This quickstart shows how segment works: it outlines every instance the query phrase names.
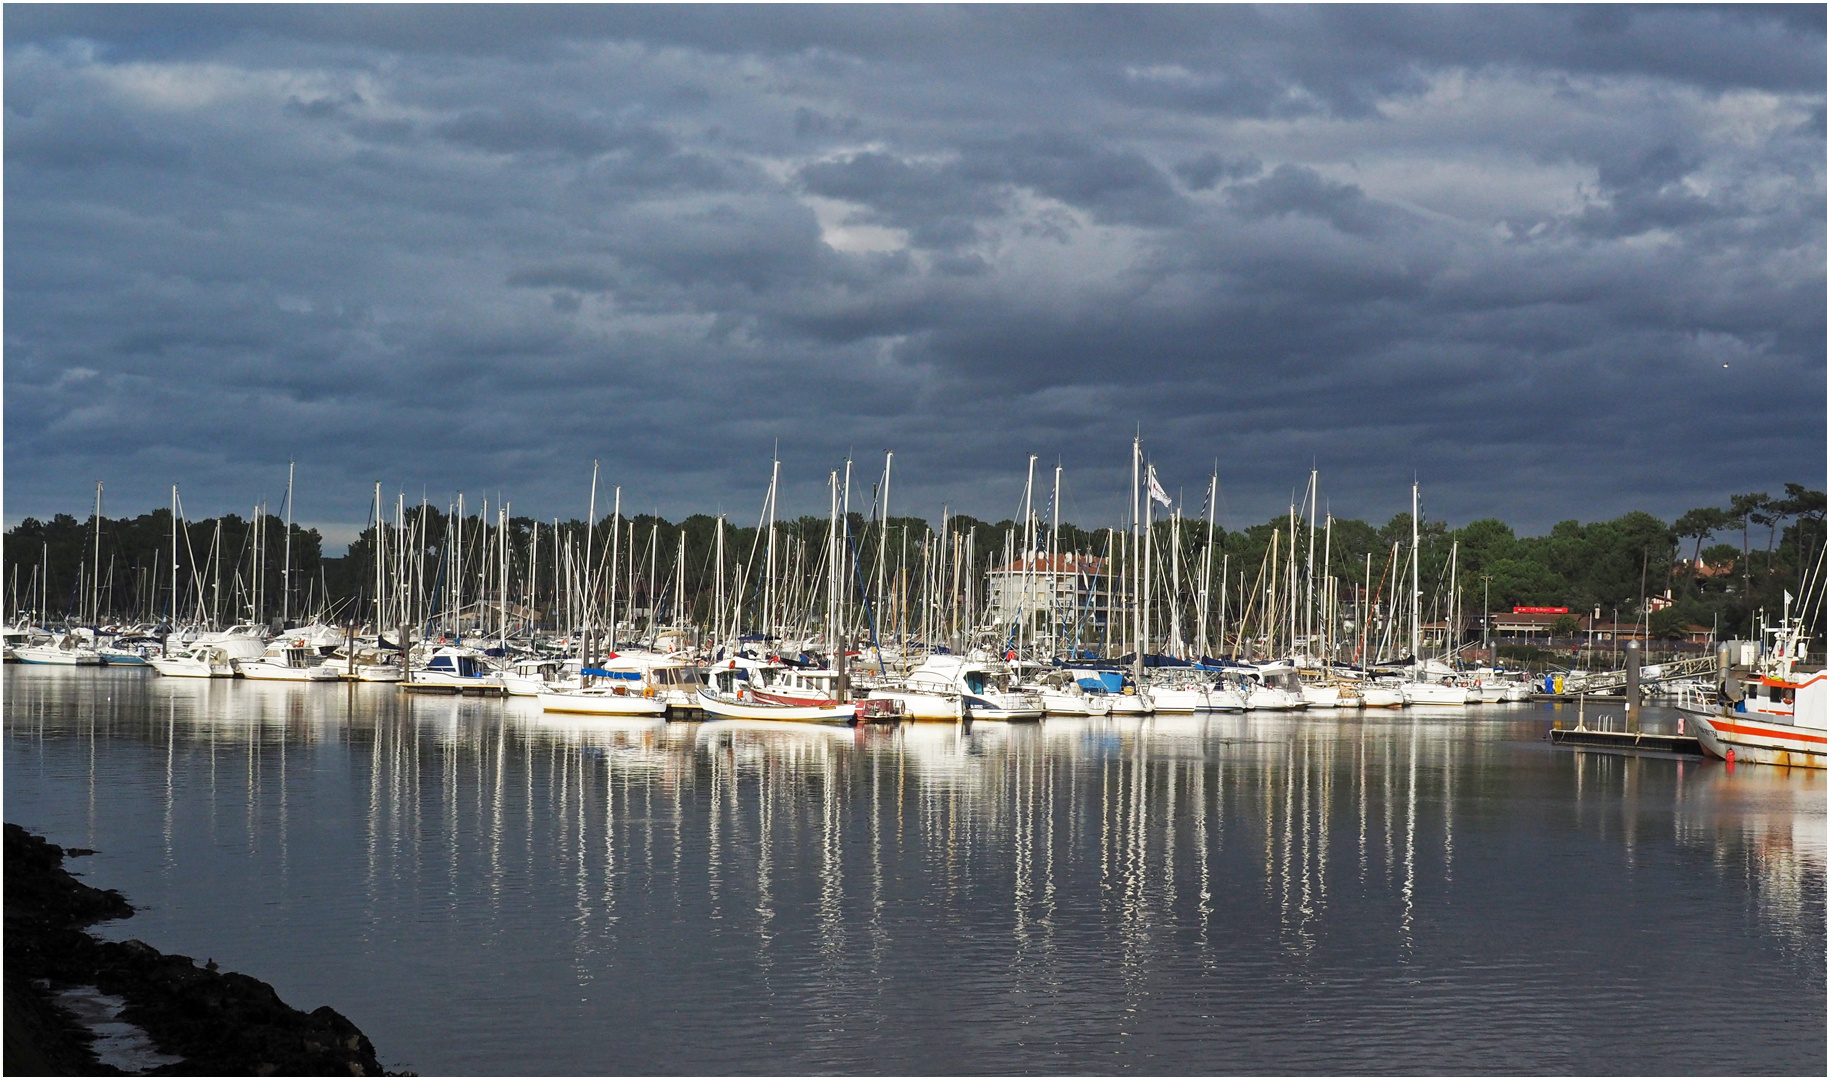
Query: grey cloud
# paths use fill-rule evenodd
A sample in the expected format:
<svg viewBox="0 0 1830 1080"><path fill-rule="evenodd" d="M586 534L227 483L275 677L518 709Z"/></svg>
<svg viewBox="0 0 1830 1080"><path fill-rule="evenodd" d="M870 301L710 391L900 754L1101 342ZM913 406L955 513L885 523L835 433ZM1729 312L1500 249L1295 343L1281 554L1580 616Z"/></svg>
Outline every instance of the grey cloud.
<svg viewBox="0 0 1830 1080"><path fill-rule="evenodd" d="M507 109L477 109L435 126L436 134L452 142L499 154L553 152L588 157L615 149L629 149L643 156L659 156L671 150L672 142L661 132L645 127L627 128L546 108L526 106Z"/></svg>
<svg viewBox="0 0 1830 1080"><path fill-rule="evenodd" d="M1259 175L1263 170L1262 162L1250 154L1232 157L1210 151L1197 157L1177 163L1173 170L1191 190L1202 191L1211 189L1224 180L1242 179Z"/></svg>
<svg viewBox="0 0 1830 1080"><path fill-rule="evenodd" d="M1246 216L1262 218L1285 214L1298 214L1325 220L1343 232L1361 236L1370 235L1387 216L1386 212L1368 200L1360 186L1329 180L1311 168L1286 163L1277 167L1262 180L1234 185L1228 191L1229 200Z"/></svg>
<svg viewBox="0 0 1830 1080"><path fill-rule="evenodd" d="M613 277L597 267L580 264L532 267L516 271L507 276L506 283L511 286L541 288L561 287L583 293L604 292L612 287Z"/></svg>
<svg viewBox="0 0 1830 1080"><path fill-rule="evenodd" d="M1018 184L1092 212L1098 220L1166 226L1180 219L1184 209L1182 199L1161 171L1136 150L1105 147L1075 133L1056 131L1017 134L1003 140L969 143L959 169L963 176L975 180Z"/></svg>
<svg viewBox="0 0 1830 1080"><path fill-rule="evenodd" d="M817 478L849 448L895 446L904 506L1007 515L1027 453L1062 453L1084 524L1116 514L1131 432L1141 421L1167 481L1202 477L1215 454L1245 518L1318 462L1334 490L1385 516L1417 469L1448 512L1515 519L1687 508L1729 486L1821 478L1825 416L1822 11L1505 8L531 8L31 8L7 7L6 474L11 515L68 510L97 475L128 504L178 480L191 498L239 506L296 454L319 504L358 519L379 461L415 491L498 488L535 513L578 513L591 458L664 513L755 505L778 437L788 464L784 508L822 504ZM1683 471L1635 466L1671 430L1750 431ZM810 196L842 201L850 219L817 219Z"/></svg>

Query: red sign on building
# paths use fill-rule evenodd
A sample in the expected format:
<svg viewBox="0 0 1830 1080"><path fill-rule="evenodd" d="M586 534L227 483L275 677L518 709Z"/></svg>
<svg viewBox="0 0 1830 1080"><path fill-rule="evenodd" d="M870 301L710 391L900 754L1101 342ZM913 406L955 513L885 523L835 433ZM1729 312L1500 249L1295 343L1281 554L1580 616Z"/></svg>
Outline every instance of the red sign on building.
<svg viewBox="0 0 1830 1080"><path fill-rule="evenodd" d="M1528 606L1515 606L1511 611L1516 614L1568 614L1570 609L1566 607Z"/></svg>

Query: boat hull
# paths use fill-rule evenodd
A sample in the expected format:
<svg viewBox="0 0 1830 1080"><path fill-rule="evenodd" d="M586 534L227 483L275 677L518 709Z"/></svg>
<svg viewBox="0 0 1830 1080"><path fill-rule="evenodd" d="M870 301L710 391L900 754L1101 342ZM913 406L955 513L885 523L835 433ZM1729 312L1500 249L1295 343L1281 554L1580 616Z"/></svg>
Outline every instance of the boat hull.
<svg viewBox="0 0 1830 1080"><path fill-rule="evenodd" d="M900 702L904 712L911 721L956 723L961 719L959 695L900 689L879 689L868 692L867 699Z"/></svg>
<svg viewBox="0 0 1830 1080"><path fill-rule="evenodd" d="M544 712L596 715L641 717L664 717L667 711L666 702L636 695L620 694L601 689L586 688L568 691L542 693L535 695Z"/></svg>
<svg viewBox="0 0 1830 1080"><path fill-rule="evenodd" d="M266 664L249 661L239 661L236 666L245 679L260 681L304 682L335 682L339 678L334 671L319 666L299 668L275 664Z"/></svg>
<svg viewBox="0 0 1830 1080"><path fill-rule="evenodd" d="M20 663L62 666L80 666L99 665L103 663L102 658L94 651L86 649L66 650L53 646L25 646L14 649L14 658Z"/></svg>
<svg viewBox="0 0 1830 1080"><path fill-rule="evenodd" d="M806 706L769 704L729 700L702 690L698 692L699 706L708 717L714 718L852 725L857 721L857 707L850 703L822 706Z"/></svg>
<svg viewBox="0 0 1830 1080"><path fill-rule="evenodd" d="M1739 714L1709 713L1685 709L1682 713L1704 751L1713 757L1724 758L1732 751L1737 761L1785 766L1824 769L1826 765L1826 737L1823 731L1770 722Z"/></svg>

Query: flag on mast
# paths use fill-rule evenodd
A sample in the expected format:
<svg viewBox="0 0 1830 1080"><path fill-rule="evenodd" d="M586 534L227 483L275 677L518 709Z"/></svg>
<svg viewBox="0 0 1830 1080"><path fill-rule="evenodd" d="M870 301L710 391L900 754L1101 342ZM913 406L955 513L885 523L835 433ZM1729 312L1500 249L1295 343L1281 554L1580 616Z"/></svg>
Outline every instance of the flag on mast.
<svg viewBox="0 0 1830 1080"><path fill-rule="evenodd" d="M1148 487L1150 498L1167 507L1172 506L1172 501L1158 482L1153 464L1148 467Z"/></svg>

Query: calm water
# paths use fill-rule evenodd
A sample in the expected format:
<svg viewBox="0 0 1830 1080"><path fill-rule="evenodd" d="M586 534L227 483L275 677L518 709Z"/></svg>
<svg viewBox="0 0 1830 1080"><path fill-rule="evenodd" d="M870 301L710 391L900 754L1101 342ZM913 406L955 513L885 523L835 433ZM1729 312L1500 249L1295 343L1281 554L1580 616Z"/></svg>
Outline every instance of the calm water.
<svg viewBox="0 0 1830 1080"><path fill-rule="evenodd" d="M1541 741L1555 708L1519 705L1452 713L1086 721L885 731L548 719L525 703L406 697L386 687L285 686L159 678L149 672L6 667L5 819L101 853L77 864L92 883L121 888L143 911L106 931L257 975L300 1008L330 1003L366 1030L388 1065L427 1073L1244 1072L1824 1073L1826 1064L1825 784L1823 773L1556 750Z"/></svg>

